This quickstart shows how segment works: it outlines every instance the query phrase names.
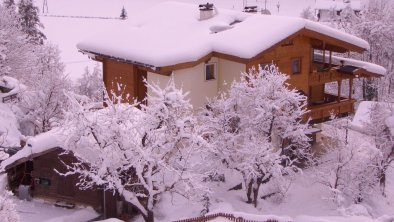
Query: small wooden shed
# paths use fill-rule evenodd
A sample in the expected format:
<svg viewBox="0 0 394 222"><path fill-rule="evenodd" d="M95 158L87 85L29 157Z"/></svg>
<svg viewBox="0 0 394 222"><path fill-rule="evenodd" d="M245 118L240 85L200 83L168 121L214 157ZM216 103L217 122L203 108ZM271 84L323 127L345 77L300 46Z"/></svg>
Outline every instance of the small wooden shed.
<svg viewBox="0 0 394 222"><path fill-rule="evenodd" d="M124 201L119 195L109 191L105 191L100 187L98 187L82 190L78 187L78 175L63 176L56 172L65 173L66 169L65 164L70 164L79 160L70 152L64 153L64 149L57 147L45 149L40 152L31 152L28 156L23 155L19 158L17 153L15 158L2 163L2 169L7 173L8 179L8 187L17 194L19 185L30 186L30 194L32 198L41 198L53 202L56 206L71 207L77 205L90 206L100 214L103 219L112 217L126 219L136 214L135 209Z"/></svg>

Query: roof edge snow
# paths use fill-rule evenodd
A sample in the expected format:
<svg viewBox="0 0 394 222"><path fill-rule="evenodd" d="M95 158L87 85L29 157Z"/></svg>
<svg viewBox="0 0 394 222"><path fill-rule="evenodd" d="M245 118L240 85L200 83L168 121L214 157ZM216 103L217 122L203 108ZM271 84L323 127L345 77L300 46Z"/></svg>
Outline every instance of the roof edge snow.
<svg viewBox="0 0 394 222"><path fill-rule="evenodd" d="M246 63L255 57L298 33L315 38L351 51L362 52L371 48L366 41L354 36L319 23L299 18L280 16L253 14L222 9L212 18L200 22L197 17L198 5L173 2L165 2L157 5L147 10L142 14L119 25L114 32L108 31L100 35L96 35L92 38L78 43L77 48L83 53L100 57L113 59L142 66L155 71L169 70L173 68L189 66L209 55L218 54L228 58ZM225 27L232 27L213 34L211 28L216 26ZM256 26L267 27L264 29L256 29ZM269 24L277 24L270 27Z"/></svg>

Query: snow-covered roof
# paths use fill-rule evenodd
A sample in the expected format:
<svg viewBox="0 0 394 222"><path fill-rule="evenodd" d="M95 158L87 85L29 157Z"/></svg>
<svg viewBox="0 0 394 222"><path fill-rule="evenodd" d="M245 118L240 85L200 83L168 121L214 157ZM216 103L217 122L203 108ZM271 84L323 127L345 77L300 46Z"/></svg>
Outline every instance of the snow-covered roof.
<svg viewBox="0 0 394 222"><path fill-rule="evenodd" d="M10 91L5 93L1 93L0 91L0 99L5 97L8 96L16 94L26 89L26 86L20 83L19 80L16 79L8 76L3 76L1 77L0 78L0 87L8 89L10 89Z"/></svg>
<svg viewBox="0 0 394 222"><path fill-rule="evenodd" d="M318 0L315 5L315 9L329 10L333 9L338 10L342 10L346 8L348 6L354 10L358 10L359 12L362 8L362 5L360 1L355 1L353 0L348 3L343 2L342 0L338 1L326 0Z"/></svg>
<svg viewBox="0 0 394 222"><path fill-rule="evenodd" d="M26 143L26 145L23 149L19 151L14 155L3 161L0 166L1 171L5 169L10 165L18 161L32 158L38 155L54 149L59 148L64 146L64 140L65 142L64 135L58 127L52 130L38 135L34 137L29 138Z"/></svg>
<svg viewBox="0 0 394 222"><path fill-rule="evenodd" d="M324 35L363 49L369 49L369 44L364 40L343 32L318 23L299 18L254 14L222 9L217 10L213 18L200 21L198 5L175 2L166 2L157 5L136 16L132 17L109 30L105 30L84 41L80 42L77 46L80 50L86 53L92 53L126 60L135 63L145 64L152 67L163 67L188 62L196 61L212 52L216 52L246 59L250 59L292 35L304 29L320 33ZM222 31L214 33L218 30Z"/></svg>
<svg viewBox="0 0 394 222"><path fill-rule="evenodd" d="M348 66L352 66L364 69L369 72L372 73L380 75L385 75L387 72L387 70L383 67L379 65L371 63L353 59L336 56L332 56L332 64L335 65L342 65L341 61L343 61L343 65ZM319 61L322 61L323 55L319 53L315 53L315 58L319 59Z"/></svg>
<svg viewBox="0 0 394 222"><path fill-rule="evenodd" d="M68 148L66 146L69 132L67 131L70 130L60 127L59 128L55 128L49 131L27 139L25 147L19 151L14 155L3 161L0 165L0 171L2 171L9 168L9 166L21 163L60 148L65 150ZM94 150L89 149L89 147L81 147L75 155L80 157L82 154L85 159L87 158L91 159L98 158ZM106 112L110 112L111 107L95 110L91 110L91 113L88 114L88 117L95 118L98 122L102 121L106 121L106 119L96 118L102 114L105 115ZM123 109L131 113L129 114L135 116L138 115L142 115L142 112L138 109L128 104L117 104L118 108ZM1 107L2 103L0 103L0 115L1 113Z"/></svg>

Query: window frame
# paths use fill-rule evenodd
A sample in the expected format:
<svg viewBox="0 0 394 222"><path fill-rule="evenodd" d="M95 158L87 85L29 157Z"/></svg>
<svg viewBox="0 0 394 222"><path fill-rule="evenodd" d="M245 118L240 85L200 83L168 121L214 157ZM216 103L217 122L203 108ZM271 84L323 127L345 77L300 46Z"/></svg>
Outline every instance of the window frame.
<svg viewBox="0 0 394 222"><path fill-rule="evenodd" d="M217 80L217 74L218 70L217 66L217 62L207 62L209 63L205 63L204 66L204 81L210 81ZM213 78L209 79L207 79L207 67L209 66L212 65L214 66L213 73Z"/></svg>
<svg viewBox="0 0 394 222"><path fill-rule="evenodd" d="M264 69L267 64L268 68L272 67L270 66L273 65L278 68L279 68L279 64L278 66L280 60L272 60L268 62L259 62L258 64L264 71Z"/></svg>
<svg viewBox="0 0 394 222"><path fill-rule="evenodd" d="M42 187L49 187L53 184L52 183L51 179L42 177L38 177L40 178L37 178L37 184L41 186Z"/></svg>
<svg viewBox="0 0 394 222"><path fill-rule="evenodd" d="M291 59L291 70L292 74L301 74L302 70L302 58L300 57L295 57ZM298 59L298 69L296 72L294 69L294 62L297 61Z"/></svg>

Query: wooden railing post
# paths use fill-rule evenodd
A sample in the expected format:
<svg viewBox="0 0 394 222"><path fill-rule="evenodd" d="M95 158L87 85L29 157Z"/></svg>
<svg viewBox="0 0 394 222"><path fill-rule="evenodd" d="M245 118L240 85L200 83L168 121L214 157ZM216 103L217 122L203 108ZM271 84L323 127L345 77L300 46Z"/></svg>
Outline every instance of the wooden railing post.
<svg viewBox="0 0 394 222"><path fill-rule="evenodd" d="M349 81L349 100L352 100L352 96L353 84L353 78L350 78Z"/></svg>
<svg viewBox="0 0 394 222"><path fill-rule="evenodd" d="M338 81L338 93L337 102L339 103L341 99L341 88L342 80L338 80L337 83Z"/></svg>

